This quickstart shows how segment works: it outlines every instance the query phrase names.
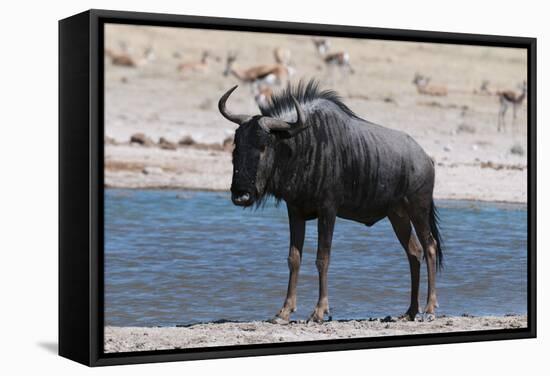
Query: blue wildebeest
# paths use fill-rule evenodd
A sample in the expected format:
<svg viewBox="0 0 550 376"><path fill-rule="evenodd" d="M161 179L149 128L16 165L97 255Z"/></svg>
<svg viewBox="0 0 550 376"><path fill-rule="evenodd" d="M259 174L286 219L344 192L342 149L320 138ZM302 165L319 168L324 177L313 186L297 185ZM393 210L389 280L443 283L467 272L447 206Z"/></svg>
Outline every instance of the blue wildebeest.
<svg viewBox="0 0 550 376"><path fill-rule="evenodd" d="M318 245L316 263L319 275L319 301L309 319L319 323L329 311L327 274L333 233L336 217L348 219L371 226L381 219L388 217L399 240L406 252L410 266L411 280L410 306L402 317L413 320L419 312L418 296L420 265L424 252L428 273L428 294L423 318L430 320L434 318L437 305L435 282L436 271L442 264L442 252L433 197L434 179L434 165L432 160L412 138L404 133L373 124L360 118L349 109L333 91L321 91L313 80L306 85L300 83L295 88L289 87L260 109L262 115L241 115L231 113L226 107L226 101L237 86L225 93L219 101L219 110L225 118L239 125L235 133L233 159L232 202L239 206L260 205L269 195L286 202L290 227L290 243L288 261L290 274L286 298L282 307L273 320L277 322L287 322L296 308L296 288L304 241L306 220L318 219Z"/></svg>

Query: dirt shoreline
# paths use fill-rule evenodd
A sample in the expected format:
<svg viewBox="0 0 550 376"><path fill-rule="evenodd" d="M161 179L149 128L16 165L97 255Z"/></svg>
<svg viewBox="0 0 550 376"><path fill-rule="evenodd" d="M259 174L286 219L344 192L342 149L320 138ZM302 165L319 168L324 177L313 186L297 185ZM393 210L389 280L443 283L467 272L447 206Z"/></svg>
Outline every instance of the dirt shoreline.
<svg viewBox="0 0 550 376"><path fill-rule="evenodd" d="M341 321L332 321L319 324L308 324L302 321L281 325L261 321L247 322L205 323L182 327L105 327L105 352L110 353L119 352L140 351L238 345L322 340L404 335L490 330L527 328L527 315L506 315L506 316L460 317L440 317L430 322L416 321L412 322L397 320L393 318Z"/></svg>

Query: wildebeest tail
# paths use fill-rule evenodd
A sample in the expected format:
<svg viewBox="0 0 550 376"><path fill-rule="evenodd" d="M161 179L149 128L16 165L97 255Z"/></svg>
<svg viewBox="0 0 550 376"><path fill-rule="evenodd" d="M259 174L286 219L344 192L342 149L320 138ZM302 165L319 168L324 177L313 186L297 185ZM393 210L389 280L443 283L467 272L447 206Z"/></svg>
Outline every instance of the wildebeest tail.
<svg viewBox="0 0 550 376"><path fill-rule="evenodd" d="M439 217L437 209L432 199L430 210L429 220L430 228L432 235L436 242L437 247L436 250L436 260L437 270L439 271L443 269L443 262L442 241L439 229Z"/></svg>

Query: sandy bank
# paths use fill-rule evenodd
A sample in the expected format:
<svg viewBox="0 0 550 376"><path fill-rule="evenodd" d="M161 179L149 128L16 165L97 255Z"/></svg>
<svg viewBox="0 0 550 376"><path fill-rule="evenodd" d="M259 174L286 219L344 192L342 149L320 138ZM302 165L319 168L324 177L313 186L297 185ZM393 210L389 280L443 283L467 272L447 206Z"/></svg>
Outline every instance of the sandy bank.
<svg viewBox="0 0 550 376"><path fill-rule="evenodd" d="M199 324L186 327L161 327L157 328L141 327L105 327L105 352L117 352L138 351L234 345L287 342L351 338L420 334L487 330L510 329L523 328L527 327L527 316L518 316L454 317L441 317L431 322L419 322L397 321L385 319L373 319L357 321L333 321L320 324L307 324L303 322L298 322L287 325L280 325L257 321L258 322L234 323L235 322Z"/></svg>

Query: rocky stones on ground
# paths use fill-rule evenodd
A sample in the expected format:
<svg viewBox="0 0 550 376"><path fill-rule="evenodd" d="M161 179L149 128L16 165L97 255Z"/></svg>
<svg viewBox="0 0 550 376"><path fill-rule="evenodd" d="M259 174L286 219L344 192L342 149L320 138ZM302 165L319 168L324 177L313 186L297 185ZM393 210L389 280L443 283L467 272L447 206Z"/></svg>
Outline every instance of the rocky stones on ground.
<svg viewBox="0 0 550 376"><path fill-rule="evenodd" d="M178 141L178 143L179 145L184 146L190 146L196 144L196 141L191 136L187 135L183 137Z"/></svg>
<svg viewBox="0 0 550 376"><path fill-rule="evenodd" d="M146 175L152 175L161 174L163 173L163 169L159 167L153 166L147 166L143 168L142 173Z"/></svg>
<svg viewBox="0 0 550 376"><path fill-rule="evenodd" d="M130 143L132 144L136 144L149 147L154 145L154 141L143 133L134 133L130 138Z"/></svg>
<svg viewBox="0 0 550 376"><path fill-rule="evenodd" d="M385 317L380 320L380 322L387 323L392 322L396 322L396 320L392 318L392 317L388 315L388 316Z"/></svg>
<svg viewBox="0 0 550 376"><path fill-rule="evenodd" d="M170 150L176 150L177 148L177 144L166 139L167 138L161 137L160 138L158 144L159 145L161 149Z"/></svg>
<svg viewBox="0 0 550 376"><path fill-rule="evenodd" d="M523 171L526 167L527 166L519 165L511 165L499 163L496 163L492 161L488 161L484 162L483 161L479 164L481 168L487 168L495 170L514 170Z"/></svg>

